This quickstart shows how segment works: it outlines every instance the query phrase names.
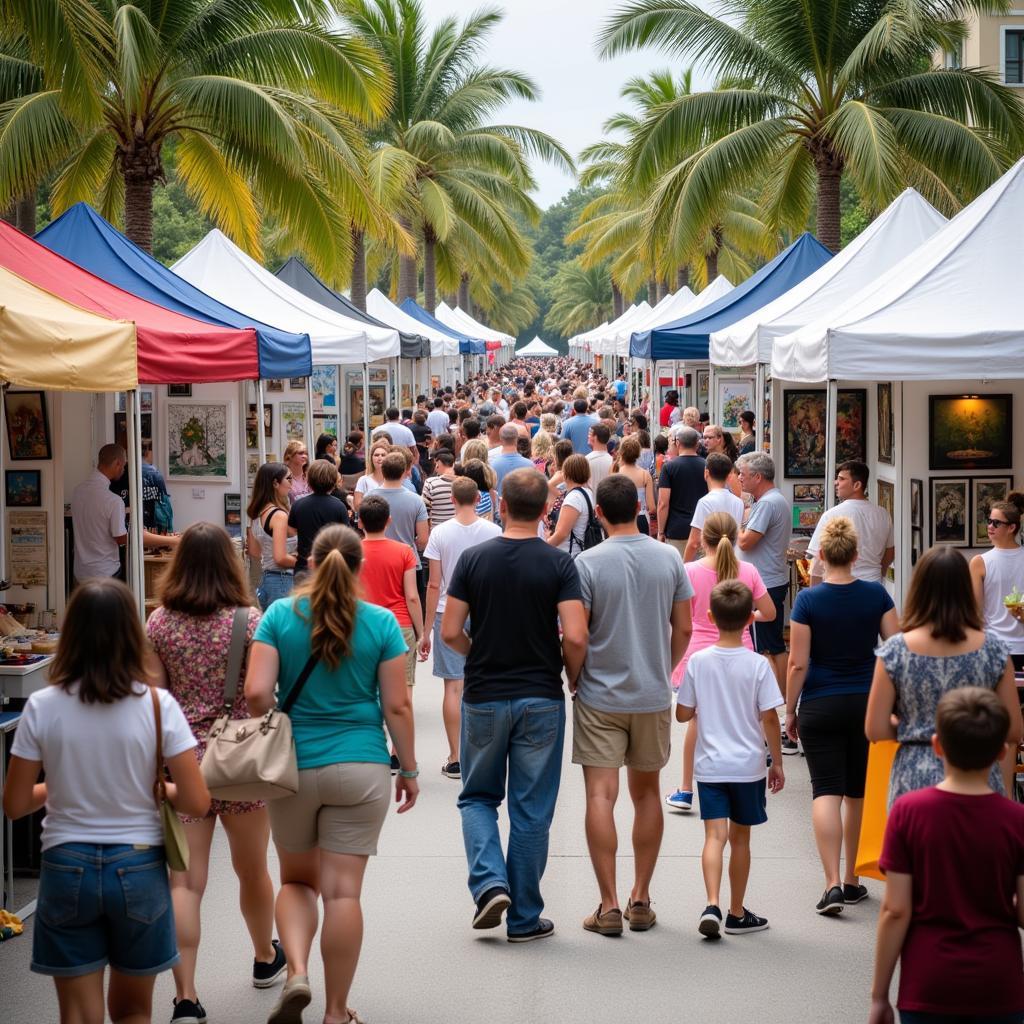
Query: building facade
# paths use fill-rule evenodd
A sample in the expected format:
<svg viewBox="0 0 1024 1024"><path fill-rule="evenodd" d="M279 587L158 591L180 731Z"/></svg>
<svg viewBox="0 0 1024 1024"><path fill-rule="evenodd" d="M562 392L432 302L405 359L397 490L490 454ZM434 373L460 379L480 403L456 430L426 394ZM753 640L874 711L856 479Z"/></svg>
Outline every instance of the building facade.
<svg viewBox="0 0 1024 1024"><path fill-rule="evenodd" d="M1024 0L1019 0L1019 5L1005 15L970 15L966 18L969 31L958 52L944 53L943 62L946 67L976 67L990 69L997 73L1001 81L1008 85L1024 88Z"/></svg>

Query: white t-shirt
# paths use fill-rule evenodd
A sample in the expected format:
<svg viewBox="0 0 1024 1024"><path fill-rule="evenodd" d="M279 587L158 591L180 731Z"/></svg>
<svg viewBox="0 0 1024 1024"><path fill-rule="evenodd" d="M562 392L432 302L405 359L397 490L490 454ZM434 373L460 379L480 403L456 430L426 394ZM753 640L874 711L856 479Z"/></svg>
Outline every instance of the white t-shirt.
<svg viewBox="0 0 1024 1024"><path fill-rule="evenodd" d="M427 415L427 426L435 437L441 434L450 433L450 419L447 413L440 409L434 409Z"/></svg>
<svg viewBox="0 0 1024 1024"><path fill-rule="evenodd" d="M11 754L32 761L41 761L46 774L47 792L46 814L43 823L42 850L68 842L163 845L162 823L152 794L156 771L155 720L149 688L138 682L134 684L138 696L126 697L112 704L85 704L76 694L52 685L30 695L15 734ZM177 701L167 690L158 690L161 710L163 752L166 761L198 745Z"/></svg>
<svg viewBox="0 0 1024 1024"><path fill-rule="evenodd" d="M392 443L397 446L416 447L415 437L410 429L403 424L390 421L374 429L372 437L377 438L383 433L390 437Z"/></svg>
<svg viewBox="0 0 1024 1024"><path fill-rule="evenodd" d="M438 615L445 610L448 585L460 556L466 550L502 534L501 528L492 522L477 518L473 523L466 525L452 519L436 527L431 531L423 556L427 560L439 560L441 570L441 582L437 608Z"/></svg>
<svg viewBox="0 0 1024 1024"><path fill-rule="evenodd" d="M571 554L575 558L583 549L584 536L589 520L589 511L586 498L583 494L584 489L590 500L590 507L594 507L594 495L588 488L575 487L566 495L562 508L570 507L577 511L578 516L569 534L563 542L559 545L559 549Z"/></svg>
<svg viewBox="0 0 1024 1024"><path fill-rule="evenodd" d="M502 453L502 445L499 444L495 447L488 449L488 463L490 464L498 456Z"/></svg>
<svg viewBox="0 0 1024 1024"><path fill-rule="evenodd" d="M700 531L708 516L716 512L724 512L732 516L739 528L743 523L744 505L742 500L726 488L726 487L710 490L698 500L690 526Z"/></svg>
<svg viewBox="0 0 1024 1024"><path fill-rule="evenodd" d="M115 576L120 571L119 545L114 538L126 535L125 507L121 498L110 490L110 480L98 470L94 471L73 490L71 508L74 532L74 574L78 581Z"/></svg>
<svg viewBox="0 0 1024 1024"><path fill-rule="evenodd" d="M705 782L748 782L761 780L766 774L765 741L760 715L785 703L767 659L744 647L728 648L713 646L694 653L688 660L683 682L678 693L677 704L697 709L697 742L694 766L694 779Z"/></svg>
<svg viewBox="0 0 1024 1024"><path fill-rule="evenodd" d="M873 582L881 582L881 560L887 548L894 546L894 530L889 514L881 507L865 499L847 499L822 514L816 526L807 550L812 557L817 557L820 550L822 530L831 519L841 516L851 519L858 536L858 557L850 568L855 578Z"/></svg>
<svg viewBox="0 0 1024 1024"><path fill-rule="evenodd" d="M589 487L595 494L598 485L610 474L613 463L612 456L606 451L592 451L585 456L590 466L590 480Z"/></svg>

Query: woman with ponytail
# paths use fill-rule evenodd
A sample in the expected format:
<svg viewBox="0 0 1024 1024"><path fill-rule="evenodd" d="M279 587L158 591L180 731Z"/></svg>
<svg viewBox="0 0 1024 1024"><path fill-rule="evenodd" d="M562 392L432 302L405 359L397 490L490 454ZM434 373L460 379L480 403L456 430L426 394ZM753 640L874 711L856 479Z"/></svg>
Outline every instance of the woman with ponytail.
<svg viewBox="0 0 1024 1024"><path fill-rule="evenodd" d="M736 520L726 512L713 512L705 519L702 530L702 545L705 557L684 565L695 593L691 601L692 635L686 654L672 674L672 687L677 690L683 679L689 657L698 651L714 645L719 639L718 629L708 620L711 592L719 582L737 579L751 590L754 600L754 618L756 622L769 622L775 618L775 606L757 570L751 563L738 561L735 548L738 526ZM693 770L697 733L696 719L688 725L684 745L681 788L665 798L668 805L677 810L688 811L692 808L693 790ZM754 650L749 630L743 630L744 647Z"/></svg>
<svg viewBox="0 0 1024 1024"><path fill-rule="evenodd" d="M252 647L244 694L251 712L259 716L275 705L275 686L283 703L295 687L301 688L290 712L299 771L299 792L269 804L271 827L280 862L281 884L276 903L277 928L288 960L288 980L267 1024L297 1021L311 998L307 964L318 921L317 896L323 895L324 917L321 940L327 991L324 1024L346 1024L359 1018L346 1006L362 941L361 887L368 857L374 853L390 800L390 759L384 729L385 722L401 764L394 791L400 814L415 805L418 789L411 701L405 678L406 647L393 613L358 598L362 548L358 535L348 527L332 524L318 533L309 558L310 576L291 598L272 605L258 627Z"/></svg>
<svg viewBox="0 0 1024 1024"><path fill-rule="evenodd" d="M984 627L1006 643L1016 670L1024 668L1024 596L1012 611L1003 600L1013 592L1024 593L1024 549L1021 545L1021 523L1024 510L1024 492L1010 492L1005 500L991 504L987 518L987 535L992 546L989 550L970 559L970 571L976 599L984 620Z"/></svg>

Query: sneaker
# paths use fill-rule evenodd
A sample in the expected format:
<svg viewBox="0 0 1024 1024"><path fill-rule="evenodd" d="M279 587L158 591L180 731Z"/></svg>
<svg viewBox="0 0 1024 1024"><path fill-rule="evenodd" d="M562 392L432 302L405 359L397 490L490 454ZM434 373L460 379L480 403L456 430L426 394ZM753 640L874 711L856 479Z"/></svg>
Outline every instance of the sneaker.
<svg viewBox="0 0 1024 1024"><path fill-rule="evenodd" d="M821 915L836 915L842 912L844 905L844 892L842 887L838 886L834 886L825 891L822 897L816 905L816 912Z"/></svg>
<svg viewBox="0 0 1024 1024"><path fill-rule="evenodd" d="M554 932L554 923L547 919L541 918L536 928L530 931L525 933L508 934L507 941L511 943L522 943L545 938L551 936Z"/></svg>
<svg viewBox="0 0 1024 1024"><path fill-rule="evenodd" d="M704 936L708 938L719 938L721 931L722 915L719 907L712 905L708 905L705 909L701 916L698 927L698 931Z"/></svg>
<svg viewBox="0 0 1024 1024"><path fill-rule="evenodd" d="M631 931L647 931L656 923L656 914L651 907L651 901L634 901L630 900L623 915L624 919L628 922Z"/></svg>
<svg viewBox="0 0 1024 1024"><path fill-rule="evenodd" d="M690 811L692 807L693 796L692 792L686 792L678 789L673 793L665 797L665 801L667 805L676 810L683 811Z"/></svg>
<svg viewBox="0 0 1024 1024"><path fill-rule="evenodd" d="M843 889L843 896L845 905L854 905L868 898L869 894L866 886L859 884L858 885L844 884Z"/></svg>
<svg viewBox="0 0 1024 1024"><path fill-rule="evenodd" d="M583 923L583 930L609 936L621 936L623 932L623 913L618 909L613 909L603 912L600 903L595 912L586 918Z"/></svg>
<svg viewBox="0 0 1024 1024"><path fill-rule="evenodd" d="M740 918L729 913L726 917L725 930L726 934L743 934L765 930L769 927L768 920L754 914L744 907L743 914Z"/></svg>
<svg viewBox="0 0 1024 1024"><path fill-rule="evenodd" d="M397 755L392 754L390 758L390 768L392 776L396 775L401 769L400 761Z"/></svg>
<svg viewBox="0 0 1024 1024"><path fill-rule="evenodd" d="M206 1024L207 1018L206 1012L198 998L194 1001L186 999L174 999L171 1024Z"/></svg>
<svg viewBox="0 0 1024 1024"><path fill-rule="evenodd" d="M781 738L781 748L783 755L795 755L799 753L799 749L797 741L790 739L784 731Z"/></svg>
<svg viewBox="0 0 1024 1024"><path fill-rule="evenodd" d="M311 1001L311 992L307 975L296 975L286 981L278 1001L267 1019L267 1024L301 1024L302 1012Z"/></svg>
<svg viewBox="0 0 1024 1024"><path fill-rule="evenodd" d="M287 959L279 941L271 940L275 953L274 959L270 962L253 961L252 983L255 988L267 988L272 986L287 969Z"/></svg>
<svg viewBox="0 0 1024 1024"><path fill-rule="evenodd" d="M457 780L461 778L461 766L458 760L446 761L443 765L441 771L444 776L448 778Z"/></svg>
<svg viewBox="0 0 1024 1024"><path fill-rule="evenodd" d="M477 930L494 928L500 925L504 911L511 905L511 900L507 891L500 887L493 887L482 894L476 905L477 909L473 920L472 927Z"/></svg>

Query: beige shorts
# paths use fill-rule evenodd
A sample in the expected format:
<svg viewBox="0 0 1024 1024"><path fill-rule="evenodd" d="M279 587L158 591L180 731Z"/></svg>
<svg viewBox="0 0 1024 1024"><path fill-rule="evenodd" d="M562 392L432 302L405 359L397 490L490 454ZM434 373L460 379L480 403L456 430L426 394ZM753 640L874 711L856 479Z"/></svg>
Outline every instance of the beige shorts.
<svg viewBox="0 0 1024 1024"><path fill-rule="evenodd" d="M611 713L589 707L577 698L573 705L573 743L572 762L586 766L618 769L624 765L638 771L660 771L667 763L670 757L671 709L647 713Z"/></svg>
<svg viewBox="0 0 1024 1024"><path fill-rule="evenodd" d="M403 638L407 645L408 651L406 658L406 679L407 685L411 687L415 685L415 673L417 658L417 644L415 636L415 630L411 627L402 627L401 631Z"/></svg>
<svg viewBox="0 0 1024 1024"><path fill-rule="evenodd" d="M666 538L667 543L676 549L681 556L685 558L685 552L688 541L688 539L684 539L680 540L676 539Z"/></svg>
<svg viewBox="0 0 1024 1024"><path fill-rule="evenodd" d="M305 852L317 847L336 853L373 856L377 851L377 842L391 800L390 767L386 764L353 762L333 764L299 771L299 791L292 796L270 801L268 807L274 842L283 850L294 853Z"/></svg>

